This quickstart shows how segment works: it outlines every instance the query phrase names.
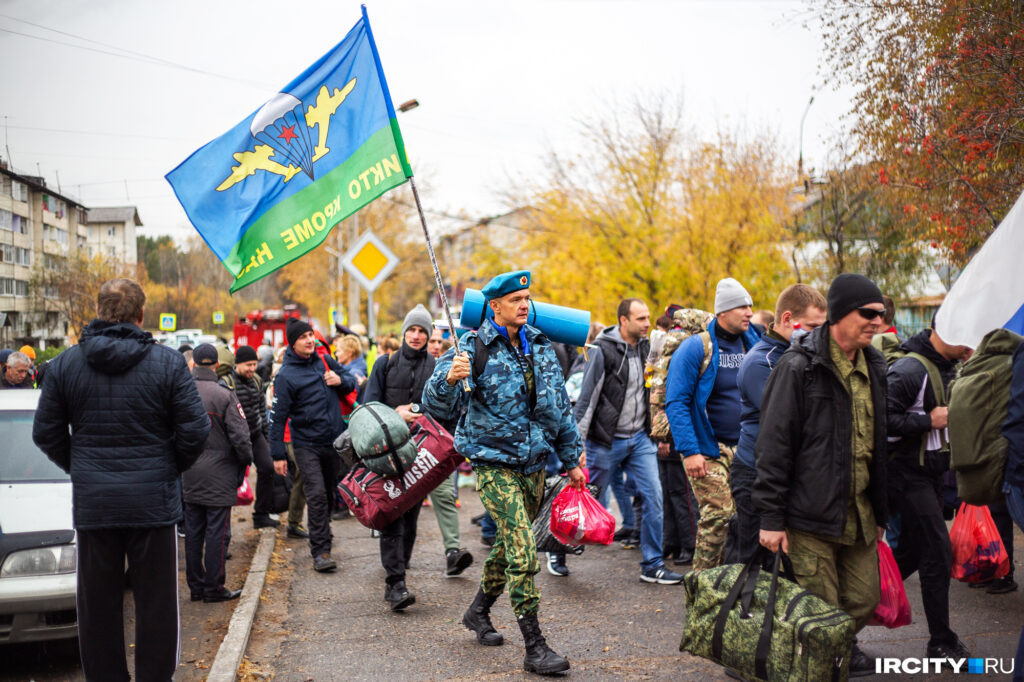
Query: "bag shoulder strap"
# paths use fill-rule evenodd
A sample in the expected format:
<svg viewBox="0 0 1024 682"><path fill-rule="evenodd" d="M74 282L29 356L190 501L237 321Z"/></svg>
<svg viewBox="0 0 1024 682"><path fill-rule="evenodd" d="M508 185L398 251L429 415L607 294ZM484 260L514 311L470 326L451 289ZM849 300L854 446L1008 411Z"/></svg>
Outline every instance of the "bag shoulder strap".
<svg viewBox="0 0 1024 682"><path fill-rule="evenodd" d="M704 350L704 357L699 372L698 379L703 376L703 375L710 365L713 353L713 349L711 337L711 332L704 330L699 335L702 341Z"/></svg>
<svg viewBox="0 0 1024 682"><path fill-rule="evenodd" d="M915 352L908 352L905 357L916 359L925 369L936 401L936 405L941 407L948 406L945 388L940 372L933 362L924 356ZM919 450L919 466L924 467L924 457L927 447L928 433L921 435L921 442ZM949 443L946 429L941 429L940 434L940 450L948 449Z"/></svg>

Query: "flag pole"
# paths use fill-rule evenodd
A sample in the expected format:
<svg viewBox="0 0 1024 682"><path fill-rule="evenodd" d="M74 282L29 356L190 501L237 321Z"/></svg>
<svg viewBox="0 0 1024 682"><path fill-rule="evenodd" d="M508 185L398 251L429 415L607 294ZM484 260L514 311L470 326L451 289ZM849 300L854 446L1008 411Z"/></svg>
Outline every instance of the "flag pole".
<svg viewBox="0 0 1024 682"><path fill-rule="evenodd" d="M461 353L458 335L451 314L448 300L442 278L436 258L417 187L413 177L408 177L425 237L428 253L433 270L437 289L451 334L456 355ZM471 391L468 380L464 378L462 383L465 392Z"/></svg>

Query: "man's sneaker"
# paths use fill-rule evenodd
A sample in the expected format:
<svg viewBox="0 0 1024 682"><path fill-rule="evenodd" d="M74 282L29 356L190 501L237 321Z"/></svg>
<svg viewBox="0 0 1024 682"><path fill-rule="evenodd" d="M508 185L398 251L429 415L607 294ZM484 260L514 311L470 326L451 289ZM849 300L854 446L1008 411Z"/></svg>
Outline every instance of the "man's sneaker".
<svg viewBox="0 0 1024 682"><path fill-rule="evenodd" d="M445 576L448 577L458 576L473 563L473 557L471 553L464 549L451 549L446 552L446 563Z"/></svg>
<svg viewBox="0 0 1024 682"><path fill-rule="evenodd" d="M993 580L986 589L987 594L1000 594L1012 592L1017 590L1018 586L1011 575L1007 575L1007 576Z"/></svg>
<svg viewBox="0 0 1024 682"><path fill-rule="evenodd" d="M692 564L694 557L694 551L683 549L677 555L673 561L673 565L680 566L688 565Z"/></svg>
<svg viewBox="0 0 1024 682"><path fill-rule="evenodd" d="M635 549L640 546L640 539L639 535L631 535L622 540L621 544L622 548L627 549Z"/></svg>
<svg viewBox="0 0 1024 682"><path fill-rule="evenodd" d="M286 534L288 538L299 539L304 539L309 538L309 534L307 530L299 524L288 525Z"/></svg>
<svg viewBox="0 0 1024 682"><path fill-rule="evenodd" d="M481 535L481 541L483 545L489 546L493 546L495 542L495 536L491 536Z"/></svg>
<svg viewBox="0 0 1024 682"><path fill-rule="evenodd" d="M480 526L483 520L487 513L483 513L472 517L470 520L471 524Z"/></svg>
<svg viewBox="0 0 1024 682"><path fill-rule="evenodd" d="M867 654L856 644L854 644L851 651L849 671L850 677L857 677L875 675L875 659L871 656Z"/></svg>
<svg viewBox="0 0 1024 682"><path fill-rule="evenodd" d="M632 537L634 533L634 529L630 527L621 527L613 534L613 541L619 542Z"/></svg>
<svg viewBox="0 0 1024 682"><path fill-rule="evenodd" d="M570 572L565 563L565 554L549 552L547 555L547 569L550 574L559 577L564 577L569 576Z"/></svg>
<svg viewBox="0 0 1024 682"><path fill-rule="evenodd" d="M177 524L177 533L178 537L182 538L186 537L183 524Z"/></svg>
<svg viewBox="0 0 1024 682"><path fill-rule="evenodd" d="M663 565L655 568L645 569L641 572L641 580L650 583L669 585L679 584L683 580L683 575L670 570Z"/></svg>
<svg viewBox="0 0 1024 682"><path fill-rule="evenodd" d="M385 599L389 604L391 611L400 611L415 603L415 597L407 590L404 582L399 582L394 585L386 587Z"/></svg>
<svg viewBox="0 0 1024 682"><path fill-rule="evenodd" d="M268 513L255 513L253 516L253 526L258 529L268 527L277 527L280 525L280 521L272 518Z"/></svg>
<svg viewBox="0 0 1024 682"><path fill-rule="evenodd" d="M313 567L316 572L328 572L336 569L336 563L327 552L314 557L313 562Z"/></svg>
<svg viewBox="0 0 1024 682"><path fill-rule="evenodd" d="M950 645L948 644L928 645L927 650L927 656L930 658L949 658L958 659L971 657L970 651L964 643L957 638L954 644Z"/></svg>
<svg viewBox="0 0 1024 682"><path fill-rule="evenodd" d="M342 509L338 509L331 513L331 520L344 520L350 517L350 511L346 508Z"/></svg>

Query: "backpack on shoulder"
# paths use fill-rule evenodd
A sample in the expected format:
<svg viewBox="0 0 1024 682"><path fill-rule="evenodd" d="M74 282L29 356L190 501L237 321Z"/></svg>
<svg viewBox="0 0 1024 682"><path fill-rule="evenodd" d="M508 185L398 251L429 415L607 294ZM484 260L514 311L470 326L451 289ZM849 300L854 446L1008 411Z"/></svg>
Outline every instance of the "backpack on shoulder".
<svg viewBox="0 0 1024 682"><path fill-rule="evenodd" d="M667 332L660 356L652 362L647 363L650 376L651 434L654 440L671 441L671 434L667 415L664 410L667 387L667 375L672 355L687 338L696 334L701 336L704 348L704 358L699 371L699 377L706 371L711 361L712 351L712 339L706 328L713 316L709 313L696 309L683 309L675 311L673 320L681 329Z"/></svg>
<svg viewBox="0 0 1024 682"><path fill-rule="evenodd" d="M928 381L931 386L937 407L948 407L945 385L938 367L926 357L916 352L907 352L899 347L899 342L894 333L889 333L880 335L876 335L871 344L881 351L885 357L887 366L891 366L901 359L907 357L912 358L921 364L927 372ZM942 473L949 470L950 448L948 432L948 428L940 431L940 445L939 450L926 458L929 431L921 435L918 462L923 469L933 473ZM896 346L891 345L890 341L885 341L880 344L875 344L875 340L881 336L888 336L895 340Z"/></svg>
<svg viewBox="0 0 1024 682"><path fill-rule="evenodd" d="M1000 328L988 332L950 389L948 423L950 436L951 468L956 474L959 497L968 504L981 505L1004 502L1002 490L1009 445L1002 433L1002 426L1006 419L1011 385L1013 355L1024 337L1005 329Z"/></svg>

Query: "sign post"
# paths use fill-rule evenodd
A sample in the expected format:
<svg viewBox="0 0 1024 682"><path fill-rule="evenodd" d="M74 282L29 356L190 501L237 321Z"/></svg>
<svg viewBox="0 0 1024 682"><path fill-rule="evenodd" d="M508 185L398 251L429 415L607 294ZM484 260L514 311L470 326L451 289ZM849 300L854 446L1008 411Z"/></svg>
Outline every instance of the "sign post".
<svg viewBox="0 0 1024 682"><path fill-rule="evenodd" d="M342 265L346 270L368 293L368 333L372 339L376 334L376 315L374 309L373 292L391 273L399 262L399 258L371 231L366 231L342 257Z"/></svg>

